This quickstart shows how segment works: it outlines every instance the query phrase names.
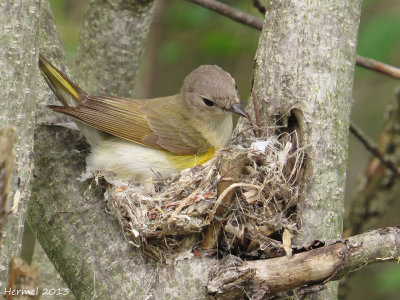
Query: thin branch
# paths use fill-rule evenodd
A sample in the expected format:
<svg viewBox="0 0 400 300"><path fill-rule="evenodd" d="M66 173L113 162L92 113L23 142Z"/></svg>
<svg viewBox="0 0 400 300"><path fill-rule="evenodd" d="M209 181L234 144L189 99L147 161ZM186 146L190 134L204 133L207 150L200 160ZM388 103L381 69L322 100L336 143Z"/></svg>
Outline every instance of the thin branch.
<svg viewBox="0 0 400 300"><path fill-rule="evenodd" d="M234 20L243 24L259 30L261 30L264 22L260 19L228 5L214 0L187 0L209 9ZM356 60L356 64L360 66L386 75L400 80L400 69L369 58L357 55ZM362 144L386 166L396 174L399 175L399 168L391 161L385 158L384 156L353 123L350 127L350 131L359 139ZM257 110L256 113L256 122L259 127L257 119Z"/></svg>
<svg viewBox="0 0 400 300"><path fill-rule="evenodd" d="M252 93L252 97L254 109L255 115L256 124L258 128L256 131L256 136L259 137L261 136L261 119L259 107L257 96L253 88Z"/></svg>
<svg viewBox="0 0 400 300"><path fill-rule="evenodd" d="M258 9L260 13L262 13L264 16L267 10L266 7L262 4L260 0L253 0L253 6Z"/></svg>
<svg viewBox="0 0 400 300"><path fill-rule="evenodd" d="M226 4L213 0L187 0L216 12L231 19L253 28L261 30L263 25L263 20L232 7ZM389 76L393 78L400 79L400 68L395 67L375 60L373 59L357 55L356 60L357 65L383 74Z"/></svg>
<svg viewBox="0 0 400 300"><path fill-rule="evenodd" d="M398 79L400 79L400 68L395 67L375 60L373 59L357 55L356 60L356 64L367 69L378 72L391 77Z"/></svg>
<svg viewBox="0 0 400 300"><path fill-rule="evenodd" d="M395 182L398 177L398 173L395 173L390 170L382 170L385 166L380 158L371 157L368 164L365 169L364 176L362 180L363 184L359 186L356 192L350 201L351 205L346 211L345 218L344 235L347 236L357 234L368 229L373 228L377 221L381 219L392 208L393 204L397 199L393 197L398 189L399 181ZM400 130L399 126L400 114L400 89L397 94L397 99L394 100L388 112L384 127L377 140L377 149L382 152L386 152L390 154L390 158L398 167L400 164L400 160L398 155L400 147Z"/></svg>
<svg viewBox="0 0 400 300"><path fill-rule="evenodd" d="M252 299L259 299L295 289L305 285L324 284L329 281L339 279L370 264L383 262L398 261L400 256L400 226L379 229L359 235L329 243L322 247L294 254L292 258L282 257L260 260L242 261L231 256L226 257L210 273L210 280L207 286L209 292L217 296L221 294L234 294L238 299L239 293L244 293Z"/></svg>
<svg viewBox="0 0 400 300"><path fill-rule="evenodd" d="M255 29L261 30L264 22L260 19L244 12L238 9L232 7L224 3L212 0L187 0L189 1L209 9L227 17L231 19Z"/></svg>
<svg viewBox="0 0 400 300"><path fill-rule="evenodd" d="M358 126L353 123L350 126L350 132L352 132L355 136L364 146L367 150L368 150L376 157L388 168L396 175L400 175L400 170L398 166L392 161L386 158L385 157L384 155L378 148L364 133Z"/></svg>

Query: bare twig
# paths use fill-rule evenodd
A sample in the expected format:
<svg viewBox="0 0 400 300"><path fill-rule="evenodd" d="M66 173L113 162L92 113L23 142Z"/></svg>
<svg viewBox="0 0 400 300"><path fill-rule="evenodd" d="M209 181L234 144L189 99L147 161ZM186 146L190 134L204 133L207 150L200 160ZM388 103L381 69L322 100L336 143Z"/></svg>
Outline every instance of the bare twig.
<svg viewBox="0 0 400 300"><path fill-rule="evenodd" d="M221 178L218 184L218 199L221 199L219 205L212 210L219 217L223 217L230 209L235 189L230 187L238 182L241 177L244 166L248 160L248 152L238 152L233 153L233 156L225 156L221 163ZM204 232L204 237L200 247L203 249L214 249L217 247L219 234L222 230L224 223L214 219ZM211 220L215 216L211 213Z"/></svg>
<svg viewBox="0 0 400 300"><path fill-rule="evenodd" d="M375 60L373 59L357 55L356 60L356 64L359 66L366 68L370 70L375 71L394 78L399 79L400 79L400 68L395 67Z"/></svg>
<svg viewBox="0 0 400 300"><path fill-rule="evenodd" d="M400 170L398 166L392 161L386 158L385 157L384 155L373 142L371 142L369 138L364 134L362 130L352 123L350 126L350 132L352 132L355 136L365 147L368 150L376 157L388 168L392 171L397 175L400 175Z"/></svg>
<svg viewBox="0 0 400 300"><path fill-rule="evenodd" d="M260 19L249 14L243 12L226 4L213 0L187 0L209 9L243 24L259 30L261 30L264 22ZM400 69L369 58L357 55L356 60L356 64L360 66L400 80ZM362 144L386 166L396 174L399 175L399 168L391 161L387 159L383 155L353 123L350 127L350 131L359 139ZM259 124L256 105L255 107L256 121L257 127ZM253 96L253 102L256 104L257 99Z"/></svg>
<svg viewBox="0 0 400 300"><path fill-rule="evenodd" d="M260 137L261 135L261 119L260 114L258 101L257 96L253 88L252 93L252 97L254 109L255 115L256 124L258 128L256 131L257 135L255 136Z"/></svg>
<svg viewBox="0 0 400 300"><path fill-rule="evenodd" d="M261 0L253 0L253 6L259 10L261 14L262 13L264 16L265 14L267 9L266 8L260 1Z"/></svg>
<svg viewBox="0 0 400 300"><path fill-rule="evenodd" d="M236 258L226 257L210 273L210 280L207 287L209 292L215 295L222 294L234 294L239 299L239 293L245 293L252 299L260 299L267 296L271 296L306 285L325 283L326 280L337 280L370 264L383 262L398 261L400 254L400 227L390 227L376 230L359 235L329 243L322 247L295 254L289 260L287 256L261 260L241 261Z"/></svg>
<svg viewBox="0 0 400 300"><path fill-rule="evenodd" d="M209 9L236 21L253 28L260 30L262 29L263 21L260 19L244 12L238 9L232 7L224 3L212 0L187 0L189 1Z"/></svg>
<svg viewBox="0 0 400 300"><path fill-rule="evenodd" d="M260 19L228 5L214 0L186 0L194 3L209 9L243 24L256 29L261 30L264 22ZM389 76L393 78L400 79L400 68L395 67L375 60L373 59L357 55L356 60L357 65L383 74Z"/></svg>
<svg viewBox="0 0 400 300"><path fill-rule="evenodd" d="M350 201L351 205L346 211L345 217L344 236L353 235L375 227L378 220L382 219L391 209L397 198L399 181L395 182L399 177L397 173L390 170L384 170L385 166L381 159L372 155L365 169L364 178L360 181L364 184L361 184ZM400 89L397 94L397 98L390 106L385 123L384 127L377 140L377 149L382 152L390 154L390 158L398 167L400 164L399 154L400 142L399 138L400 134L399 122L400 118Z"/></svg>

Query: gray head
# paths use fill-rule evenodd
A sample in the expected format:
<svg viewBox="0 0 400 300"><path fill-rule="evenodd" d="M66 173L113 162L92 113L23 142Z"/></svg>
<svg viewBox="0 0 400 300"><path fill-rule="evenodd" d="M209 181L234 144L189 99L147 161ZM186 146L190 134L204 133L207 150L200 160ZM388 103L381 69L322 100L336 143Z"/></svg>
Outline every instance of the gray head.
<svg viewBox="0 0 400 300"><path fill-rule="evenodd" d="M195 108L197 110L214 112L215 113L221 113L224 111L230 111L246 117L246 114L241 106L235 82L231 75L216 65L202 65L190 73L185 79L183 84L182 91L185 100L189 107Z"/></svg>

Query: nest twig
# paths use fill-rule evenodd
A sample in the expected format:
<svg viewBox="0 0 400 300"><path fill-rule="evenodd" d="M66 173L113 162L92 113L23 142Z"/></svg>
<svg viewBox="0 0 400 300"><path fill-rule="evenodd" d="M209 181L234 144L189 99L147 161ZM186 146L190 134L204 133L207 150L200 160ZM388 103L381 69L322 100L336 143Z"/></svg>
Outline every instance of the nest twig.
<svg viewBox="0 0 400 300"><path fill-rule="evenodd" d="M155 182L154 190L145 189L140 186L129 184L123 187L112 186L106 193L106 197L123 230L126 239L133 245L141 248L159 258L171 257L171 249L191 249L196 246L205 249L216 248L227 251L238 251L242 254L261 253L265 256L273 256L284 249L281 240L272 237L286 229L295 231L296 226L292 211L297 202L299 194L299 183L305 152L300 148L296 131L293 132L267 136L261 134L258 138L241 133L234 139L229 147L223 150L209 163L184 171L179 179Z"/></svg>

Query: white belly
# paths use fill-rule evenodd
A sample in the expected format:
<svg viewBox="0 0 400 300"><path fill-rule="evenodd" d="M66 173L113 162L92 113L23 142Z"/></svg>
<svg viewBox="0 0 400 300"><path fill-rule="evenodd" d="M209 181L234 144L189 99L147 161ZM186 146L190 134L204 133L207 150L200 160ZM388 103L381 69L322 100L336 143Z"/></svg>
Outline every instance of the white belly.
<svg viewBox="0 0 400 300"><path fill-rule="evenodd" d="M93 147L92 151L87 160L87 166L90 171L99 169L111 172L115 174L123 180L134 181L141 181L157 177L156 173L160 173L162 177L167 178L174 174L179 173L179 170L170 163L167 158L165 152L136 144L119 139L113 139L109 141L102 141L98 146Z"/></svg>

